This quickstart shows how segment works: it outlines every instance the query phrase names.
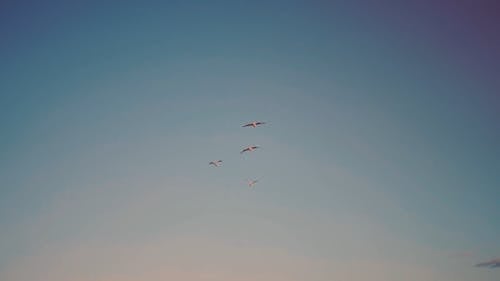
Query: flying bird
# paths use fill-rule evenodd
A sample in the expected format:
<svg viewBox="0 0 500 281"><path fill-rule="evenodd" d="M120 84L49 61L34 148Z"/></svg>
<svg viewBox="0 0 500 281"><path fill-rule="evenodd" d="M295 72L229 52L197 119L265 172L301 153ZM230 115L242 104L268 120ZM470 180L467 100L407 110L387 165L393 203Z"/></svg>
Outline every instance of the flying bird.
<svg viewBox="0 0 500 281"><path fill-rule="evenodd" d="M259 146L250 146L246 148L241 151L240 154L241 154L247 151L253 151L255 149L259 148Z"/></svg>
<svg viewBox="0 0 500 281"><path fill-rule="evenodd" d="M224 161L220 160L216 160L218 161L212 161L208 164L210 165L214 165L215 167L219 167L219 165Z"/></svg>
<svg viewBox="0 0 500 281"><path fill-rule="evenodd" d="M248 186L251 187L256 183L259 181L257 180L247 180Z"/></svg>
<svg viewBox="0 0 500 281"><path fill-rule="evenodd" d="M249 123L242 126L243 127L252 127L254 128L258 126L258 125L262 125L267 123L266 122L256 121Z"/></svg>
<svg viewBox="0 0 500 281"><path fill-rule="evenodd" d="M493 268L500 267L500 258L499 258L488 261L476 264L476 267L486 267Z"/></svg>

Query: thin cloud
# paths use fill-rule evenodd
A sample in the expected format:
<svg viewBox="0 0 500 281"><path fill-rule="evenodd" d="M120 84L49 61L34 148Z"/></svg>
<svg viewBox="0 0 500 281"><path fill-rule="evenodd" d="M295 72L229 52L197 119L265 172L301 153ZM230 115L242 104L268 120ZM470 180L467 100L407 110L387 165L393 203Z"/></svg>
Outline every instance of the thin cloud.
<svg viewBox="0 0 500 281"><path fill-rule="evenodd" d="M500 267L500 258L499 258L488 261L476 264L476 267L486 267L493 268Z"/></svg>
<svg viewBox="0 0 500 281"><path fill-rule="evenodd" d="M474 255L473 253L469 252L455 252L457 253L453 253L448 256L451 258L462 258L473 257Z"/></svg>

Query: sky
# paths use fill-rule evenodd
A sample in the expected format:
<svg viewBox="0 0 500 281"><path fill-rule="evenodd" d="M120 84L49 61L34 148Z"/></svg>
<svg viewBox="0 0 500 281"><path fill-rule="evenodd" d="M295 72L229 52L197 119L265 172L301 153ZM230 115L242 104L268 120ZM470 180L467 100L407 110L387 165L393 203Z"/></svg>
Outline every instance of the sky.
<svg viewBox="0 0 500 281"><path fill-rule="evenodd" d="M500 66L499 5L493 1L237 1L122 1L1 1L0 12L0 280L79 281L177 280L188 281L270 280L421 281L498 281L500 269L478 268L473 265L500 257ZM268 122L257 128L240 127L253 120ZM256 152L238 153L248 145L260 145ZM208 166L209 161L223 159L222 167ZM250 189L246 179L260 180Z"/></svg>

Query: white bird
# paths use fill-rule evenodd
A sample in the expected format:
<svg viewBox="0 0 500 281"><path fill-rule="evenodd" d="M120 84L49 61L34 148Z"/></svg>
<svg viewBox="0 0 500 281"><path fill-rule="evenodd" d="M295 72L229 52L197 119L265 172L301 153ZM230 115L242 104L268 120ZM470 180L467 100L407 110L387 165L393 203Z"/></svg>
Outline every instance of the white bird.
<svg viewBox="0 0 500 281"><path fill-rule="evenodd" d="M216 160L218 161L212 161L208 164L210 165L214 165L215 167L219 167L219 165L224 161L220 160Z"/></svg>
<svg viewBox="0 0 500 281"><path fill-rule="evenodd" d="M254 128L259 125L267 124L265 123L267 122L255 121L250 123L249 123L242 126L243 127L250 127L250 126Z"/></svg>
<svg viewBox="0 0 500 281"><path fill-rule="evenodd" d="M256 149L260 147L258 146L253 145L255 146L250 146L242 150L240 153L241 154L247 151L254 151L252 150Z"/></svg>
<svg viewBox="0 0 500 281"><path fill-rule="evenodd" d="M247 180L248 186L251 187L256 183L259 181L257 180Z"/></svg>

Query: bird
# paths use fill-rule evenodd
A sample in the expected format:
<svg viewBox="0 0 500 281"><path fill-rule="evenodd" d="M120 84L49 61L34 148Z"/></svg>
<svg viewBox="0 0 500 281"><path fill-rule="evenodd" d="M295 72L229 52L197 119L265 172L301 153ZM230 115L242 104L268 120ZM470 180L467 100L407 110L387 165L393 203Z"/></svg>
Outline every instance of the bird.
<svg viewBox="0 0 500 281"><path fill-rule="evenodd" d="M255 146L250 146L242 150L240 153L241 154L247 151L254 151L252 150L256 149L260 147L258 146L253 145Z"/></svg>
<svg viewBox="0 0 500 281"><path fill-rule="evenodd" d="M248 186L251 187L256 183L259 181L257 180L247 180Z"/></svg>
<svg viewBox="0 0 500 281"><path fill-rule="evenodd" d="M210 165L214 165L215 167L219 167L219 165L224 161L220 160L216 160L218 161L212 161L208 164Z"/></svg>
<svg viewBox="0 0 500 281"><path fill-rule="evenodd" d="M249 123L242 126L243 127L251 127L255 128L259 125L262 125L267 123L265 122L259 121L255 121L250 123Z"/></svg>
<svg viewBox="0 0 500 281"><path fill-rule="evenodd" d="M500 267L500 258L496 259L494 259L489 261L476 264L476 267L488 267L493 268Z"/></svg>

